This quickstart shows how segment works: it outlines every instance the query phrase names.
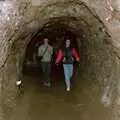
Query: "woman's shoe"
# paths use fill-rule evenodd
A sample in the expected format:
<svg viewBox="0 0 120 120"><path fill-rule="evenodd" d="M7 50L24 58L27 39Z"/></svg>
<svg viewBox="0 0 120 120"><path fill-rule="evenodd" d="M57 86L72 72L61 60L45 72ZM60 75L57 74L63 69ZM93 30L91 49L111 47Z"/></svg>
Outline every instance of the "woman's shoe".
<svg viewBox="0 0 120 120"><path fill-rule="evenodd" d="M68 88L65 90L69 92L70 91L70 87L66 87Z"/></svg>

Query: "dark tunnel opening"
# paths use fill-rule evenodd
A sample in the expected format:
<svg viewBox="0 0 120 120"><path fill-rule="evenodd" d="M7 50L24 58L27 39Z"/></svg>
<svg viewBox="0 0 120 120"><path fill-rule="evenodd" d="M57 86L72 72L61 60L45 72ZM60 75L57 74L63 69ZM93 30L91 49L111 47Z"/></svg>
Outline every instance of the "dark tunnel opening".
<svg viewBox="0 0 120 120"><path fill-rule="evenodd" d="M62 24L55 23L55 25L50 25L40 30L37 34L37 36L33 37L33 38L29 43L27 46L26 50L25 59L23 65L23 74L32 76L38 76L39 80L39 82L43 81L43 73L41 67L40 61L37 60L38 48L39 46L43 44L43 40L44 38L48 38L49 39L49 43L53 48L53 52L51 64L51 73L52 83L55 84L56 84L57 80L59 82L64 82L64 74L63 70L62 61L57 67L55 64L56 57L59 49L64 46L66 38L71 40L71 44L79 53L80 51L80 47L79 49L77 38L77 34L76 34L69 29L66 25ZM75 77L76 68L77 69L75 65L74 74Z"/></svg>
<svg viewBox="0 0 120 120"><path fill-rule="evenodd" d="M83 79L87 80L87 82L94 86L97 92L101 92L102 94L103 89L100 87L103 86L104 80L109 78L112 71L111 72L111 67L109 67L107 63L110 62L112 63L114 59L112 56L114 56L114 54L115 53L111 52L112 48L110 39L111 39L109 35L106 31L104 27L104 25L95 24L96 28L96 29L94 28L91 29L90 25L83 20L83 22L80 18L80 21L73 17L65 17L59 18L51 19L35 34L35 35L30 41L27 46L26 48L26 52L24 61L23 66L23 71L25 74L25 64L31 64L32 68L36 63L36 59L37 49L40 44L42 44L43 40L45 37L49 38L50 42L51 45L59 47L65 43L63 41L66 39L64 38L68 38L72 40L72 44L77 48L80 53L81 58L80 62L80 66L81 66L79 70L80 72L80 78ZM101 74L104 77L102 78L101 79ZM99 21L95 20L96 21L99 23ZM79 26L78 28L78 24L80 24ZM106 55L106 56L104 55L105 53ZM39 71L38 68L37 71ZM108 70L108 71L105 70L109 69ZM86 79L90 78L89 79L89 80ZM106 83L108 82L106 81L105 81ZM109 57L109 62L108 60ZM37 73L36 71L35 74Z"/></svg>
<svg viewBox="0 0 120 120"><path fill-rule="evenodd" d="M78 44L76 38L77 40L77 35L73 33L70 31L65 30L65 29L60 28L57 30L46 31L48 32L44 33L44 31L40 31L42 32L42 35L40 35L36 38L30 41L27 47L26 51L26 55L27 59L32 60L33 60L33 53L36 52L37 52L38 45L39 47L42 43L43 45L43 40L44 38L48 38L49 40L49 44L53 46L53 47L57 47L59 48L64 45L65 38L66 39L70 39L72 43L71 43L74 47L78 49Z"/></svg>
<svg viewBox="0 0 120 120"><path fill-rule="evenodd" d="M97 119L97 114L101 118L106 119L108 114L108 109L102 108L104 107L99 104L101 98L102 92L108 92L101 87L104 77L110 77L111 72L111 67L107 66L107 62L112 62L113 59L110 54L111 48L111 46L108 41L109 41L110 37L105 33L100 28L98 33L94 32L92 33L82 30L82 28L79 30L74 29L70 27L65 24L59 24L59 22L49 22L48 25L43 27L30 41L26 48L26 52L25 59L23 65L23 70L25 87L26 93L29 89L30 92L35 91L35 96L39 96L38 98L41 103L41 99L45 99L39 94L41 93L45 95L47 94L48 95L57 97L61 99L66 100L71 104L77 104L81 103L83 104L88 99L87 104L89 104L89 108L88 109L96 110L96 116L93 117L93 119ZM74 45L80 53L81 58L80 61L80 67L76 74L74 79L72 91L70 92L69 96L66 94L65 89L64 76L63 69L62 65L58 67L58 66L52 69L52 85L54 85L50 88L46 88L40 81L44 80L42 71L40 67L36 62L36 58L37 50L38 46L42 44L44 38L48 38L50 40L50 44L54 47L58 46L58 48L64 45L64 41L67 37L68 38L72 40L73 47ZM93 106L95 103L99 108L98 112L96 106L94 109ZM110 58L110 61L108 61L108 58ZM103 112L99 113L99 110ZM102 55L106 54L106 56ZM62 106L64 107L64 103ZM81 112L85 112L84 110ZM92 114L94 113L90 113L88 114ZM65 104L67 104L66 101ZM76 118L77 120L77 118L78 114ZM102 76L103 78L100 77ZM45 109L44 107L43 110Z"/></svg>
<svg viewBox="0 0 120 120"><path fill-rule="evenodd" d="M55 46L55 44L59 45L56 47L60 47L63 43L64 39L68 37L72 40L73 45L77 48L80 53L81 58L80 62L79 75L79 79L84 82L85 82L94 89L97 94L99 93L100 97L103 93L103 91L107 93L107 91L101 87L103 86L103 83L105 87L109 81L107 81L111 75L112 71L111 66L108 65L109 62L113 63L114 59L114 53L110 50L113 50L110 48L112 48L109 34L108 34L105 29L103 24L102 26L101 23L96 26L96 29L94 28L91 29L90 25L81 20L82 19L78 20L76 18L62 17L64 18L59 18L51 19L44 25L30 41L26 48L26 57L24 63L30 64L34 66L35 60L36 62L35 57L37 53L37 49L38 45L42 43L44 37L45 38L46 37L50 39L50 44L54 46ZM38 73L39 76L39 73L40 72L35 72L35 76ZM80 24L78 28L78 23ZM37 71L41 68L38 68ZM63 76L62 81L64 78ZM33 68L31 71L33 70L34 72ZM63 71L63 69L60 70ZM40 75L39 78L41 77Z"/></svg>

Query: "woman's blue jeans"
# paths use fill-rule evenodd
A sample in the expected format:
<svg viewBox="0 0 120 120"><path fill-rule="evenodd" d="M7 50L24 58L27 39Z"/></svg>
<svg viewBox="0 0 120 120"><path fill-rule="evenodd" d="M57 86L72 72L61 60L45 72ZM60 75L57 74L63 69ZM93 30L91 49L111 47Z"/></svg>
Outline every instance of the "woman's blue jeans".
<svg viewBox="0 0 120 120"><path fill-rule="evenodd" d="M73 64L63 64L64 72L65 79L66 85L70 87L70 81L73 75Z"/></svg>

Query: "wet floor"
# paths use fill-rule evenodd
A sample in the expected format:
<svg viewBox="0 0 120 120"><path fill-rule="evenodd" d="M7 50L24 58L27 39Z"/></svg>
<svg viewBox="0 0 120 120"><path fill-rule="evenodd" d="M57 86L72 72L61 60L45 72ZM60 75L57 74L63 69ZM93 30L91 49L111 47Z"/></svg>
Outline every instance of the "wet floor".
<svg viewBox="0 0 120 120"><path fill-rule="evenodd" d="M80 74L77 76L75 81L71 92L66 92L65 89L63 78L64 77L60 74L55 74L54 80L51 88L47 88L42 85L41 82L43 78L42 74L37 75L30 73L31 74L24 75L24 82L25 92L23 96L18 97L17 104L16 108L15 108L13 113L11 116L10 120L110 120L110 116L108 110L108 108L104 108L103 105L100 104L99 97L92 89L92 86L89 85L89 82L87 82L80 77Z"/></svg>

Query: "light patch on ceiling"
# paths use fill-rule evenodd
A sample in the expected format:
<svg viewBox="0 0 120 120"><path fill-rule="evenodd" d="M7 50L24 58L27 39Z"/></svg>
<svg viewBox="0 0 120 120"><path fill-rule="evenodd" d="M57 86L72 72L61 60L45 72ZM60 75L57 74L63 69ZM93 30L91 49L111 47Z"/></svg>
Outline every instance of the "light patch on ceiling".
<svg viewBox="0 0 120 120"><path fill-rule="evenodd" d="M33 6L35 6L40 5L41 1L42 0L31 0Z"/></svg>

